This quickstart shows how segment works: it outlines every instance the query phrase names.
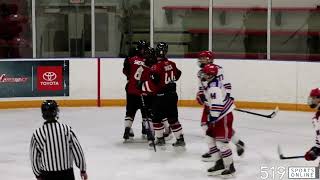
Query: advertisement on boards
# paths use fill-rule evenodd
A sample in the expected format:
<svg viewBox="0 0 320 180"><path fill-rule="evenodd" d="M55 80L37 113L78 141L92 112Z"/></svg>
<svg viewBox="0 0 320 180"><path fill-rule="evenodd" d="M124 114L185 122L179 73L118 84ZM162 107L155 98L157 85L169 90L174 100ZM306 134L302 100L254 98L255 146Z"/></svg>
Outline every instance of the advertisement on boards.
<svg viewBox="0 0 320 180"><path fill-rule="evenodd" d="M36 60L34 61L5 61L1 62L0 71L0 98L17 97L33 97L56 96L69 96L69 60L60 60L48 61Z"/></svg>

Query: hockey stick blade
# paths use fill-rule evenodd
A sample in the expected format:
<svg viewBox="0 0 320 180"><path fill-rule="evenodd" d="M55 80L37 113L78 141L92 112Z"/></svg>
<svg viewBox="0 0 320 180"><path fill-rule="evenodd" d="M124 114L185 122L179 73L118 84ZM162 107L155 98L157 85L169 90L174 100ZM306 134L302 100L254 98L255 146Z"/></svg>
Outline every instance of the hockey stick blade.
<svg viewBox="0 0 320 180"><path fill-rule="evenodd" d="M278 145L277 152L278 150L279 157L281 160L288 159L293 159L304 158L304 156L284 156L281 150L280 145Z"/></svg>
<svg viewBox="0 0 320 180"><path fill-rule="evenodd" d="M278 154L280 159L283 159L283 155L281 150L280 145L278 145L277 150Z"/></svg>
<svg viewBox="0 0 320 180"><path fill-rule="evenodd" d="M246 113L259 116L267 118L271 118L275 117L279 110L279 109L277 106L274 111L270 114L267 115L253 112L241 109L236 108L235 110L237 111Z"/></svg>
<svg viewBox="0 0 320 180"><path fill-rule="evenodd" d="M279 110L279 107L277 106L274 111L270 114L270 118L272 118L276 116Z"/></svg>

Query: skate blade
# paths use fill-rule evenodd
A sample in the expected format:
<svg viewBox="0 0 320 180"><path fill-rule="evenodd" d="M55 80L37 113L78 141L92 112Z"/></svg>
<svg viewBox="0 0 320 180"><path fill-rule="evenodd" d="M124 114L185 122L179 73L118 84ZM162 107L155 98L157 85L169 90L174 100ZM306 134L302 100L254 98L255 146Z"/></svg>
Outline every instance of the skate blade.
<svg viewBox="0 0 320 180"><path fill-rule="evenodd" d="M234 173L226 175L219 175L221 178L226 179L230 179L235 177Z"/></svg>
<svg viewBox="0 0 320 180"><path fill-rule="evenodd" d="M201 160L204 162L212 162L217 161L213 158L202 158Z"/></svg>
<svg viewBox="0 0 320 180"><path fill-rule="evenodd" d="M221 173L226 169L221 169L223 170L220 170L212 172L208 172L208 176L216 176L221 175Z"/></svg>

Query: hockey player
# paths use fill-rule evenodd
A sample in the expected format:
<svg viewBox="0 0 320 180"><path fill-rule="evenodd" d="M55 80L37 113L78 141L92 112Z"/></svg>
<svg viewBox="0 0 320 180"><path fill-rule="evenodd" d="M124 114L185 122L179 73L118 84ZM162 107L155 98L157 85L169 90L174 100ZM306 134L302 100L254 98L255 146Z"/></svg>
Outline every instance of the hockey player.
<svg viewBox="0 0 320 180"><path fill-rule="evenodd" d="M208 64L203 67L203 71L204 75L203 78L206 82L206 85L204 87L204 95L207 100L209 109L209 115L207 119L207 124L208 128L206 132L208 136L212 137L212 148L214 151L211 155L216 161L214 166L208 169L208 175L219 175L224 177L228 176L232 176L235 170L233 162L232 151L229 146L229 142L231 138L232 134L233 114L232 112L235 107L234 105L233 98L227 98L227 92L221 80L218 75L219 67L213 64Z"/></svg>
<svg viewBox="0 0 320 180"><path fill-rule="evenodd" d="M208 128L207 123L207 119L209 112L209 107L208 107L206 98L204 94L204 87L207 81L203 78L204 76L202 69L200 69L198 73L199 85L199 86L196 99L200 105L203 105L203 111L201 119L201 126L205 134L206 140L208 144L209 151L202 155L202 160L206 162L209 162L214 160L214 158L210 155L216 152L216 150L212 142L213 142L213 138L207 135L206 132ZM214 57L214 53L210 51L203 51L199 53L198 60L198 64L200 68L202 68L207 64L213 64ZM222 83L226 91L226 99L228 99L231 95L231 83L225 80L223 72L223 68L220 66L216 65L218 68L218 74L217 76ZM234 130L232 130L232 135L231 142L236 145L238 155L241 156L244 154L244 144L236 135Z"/></svg>
<svg viewBox="0 0 320 180"><path fill-rule="evenodd" d="M308 98L308 104L310 107L311 108L316 109L316 111L315 115L312 120L313 120L312 122L315 129L316 135L316 139L315 144L310 150L306 152L305 157L305 158L307 161L311 161L316 160L319 155L320 157L320 123L319 119L320 113L320 89L318 88L314 88L316 89L312 89Z"/></svg>
<svg viewBox="0 0 320 180"><path fill-rule="evenodd" d="M158 61L159 59L159 61L164 58L166 58L166 57L168 50L168 44L164 42L159 42L156 47L156 56ZM165 140L170 140L172 138L171 133L170 125L168 121L168 119L166 116L162 121L162 122L164 126L164 134Z"/></svg>
<svg viewBox="0 0 320 180"><path fill-rule="evenodd" d="M141 110L142 105L141 98L141 91L138 87L138 83L141 79L142 74L145 68L145 52L149 45L145 42L147 41L140 40L137 45L136 52L136 56L129 58L128 58L124 61L123 68L123 73L127 76L126 93L127 104L126 105L125 127L125 131L123 137L125 141L129 139L134 137L134 134L132 130L132 126L136 112L139 108ZM143 120L142 125L142 132L143 136L147 136L147 129L145 125L146 117L144 113L141 113L142 115ZM145 98L146 103L147 102L147 98Z"/></svg>
<svg viewBox="0 0 320 180"><path fill-rule="evenodd" d="M145 89L149 92L156 94L152 102L153 124L154 132L155 130L156 144L158 146L165 146L164 125L162 121L165 118L167 118L170 125L170 128L176 138L176 142L172 144L175 147L184 147L185 143L183 135L182 127L178 119L178 110L177 106L178 98L176 91L176 81L181 77L181 71L177 68L175 63L169 60L165 56L166 50L164 51L159 47L155 49L158 57L156 64L152 66L151 71L152 75L150 80L143 83L143 89ZM153 146L153 143L148 145ZM150 88L145 88L147 86ZM160 43L165 44L166 43Z"/></svg>

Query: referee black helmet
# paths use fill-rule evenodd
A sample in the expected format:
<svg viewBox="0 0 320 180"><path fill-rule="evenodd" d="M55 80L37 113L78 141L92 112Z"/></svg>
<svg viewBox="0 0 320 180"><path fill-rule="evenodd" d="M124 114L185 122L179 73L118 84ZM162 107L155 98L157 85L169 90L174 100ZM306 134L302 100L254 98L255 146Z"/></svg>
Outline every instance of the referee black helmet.
<svg viewBox="0 0 320 180"><path fill-rule="evenodd" d="M42 103L41 108L42 116L45 120L49 121L53 120L57 120L58 115L59 111L59 108L57 102L53 100L46 100Z"/></svg>

